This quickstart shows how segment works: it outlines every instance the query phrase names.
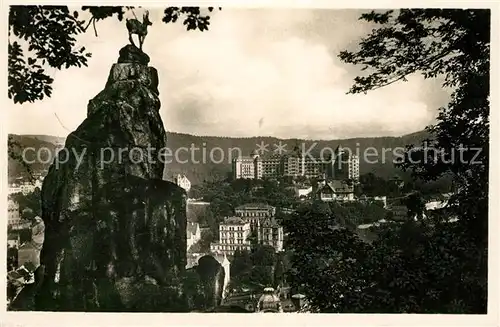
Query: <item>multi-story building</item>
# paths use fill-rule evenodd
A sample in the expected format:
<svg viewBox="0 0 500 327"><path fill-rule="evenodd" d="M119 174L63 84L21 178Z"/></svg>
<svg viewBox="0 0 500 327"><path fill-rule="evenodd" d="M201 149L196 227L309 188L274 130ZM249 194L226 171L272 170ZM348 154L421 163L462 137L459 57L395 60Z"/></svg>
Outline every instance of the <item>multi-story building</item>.
<svg viewBox="0 0 500 327"><path fill-rule="evenodd" d="M239 217L227 217L219 226L219 242L211 243L210 248L212 252L216 253L225 254L229 256L232 256L236 250L251 250L251 245L248 238L250 234L250 223L245 221Z"/></svg>
<svg viewBox="0 0 500 327"><path fill-rule="evenodd" d="M239 206L235 209L235 213L237 217L241 217L245 221L250 223L251 230L256 231L259 224L259 220L265 217L273 217L276 213L276 207L261 203L250 203Z"/></svg>
<svg viewBox="0 0 500 327"><path fill-rule="evenodd" d="M283 176L287 176L296 177L304 175L304 169L305 157L299 153L294 153L283 156L282 165L282 170Z"/></svg>
<svg viewBox="0 0 500 327"><path fill-rule="evenodd" d="M332 178L338 180L352 180L355 182L359 182L359 157L355 155L352 155L350 150L342 147L339 145L336 149L333 157L331 161L332 168L327 175Z"/></svg>
<svg viewBox="0 0 500 327"><path fill-rule="evenodd" d="M277 178L283 175L282 172L282 156L276 155L271 155L271 156L261 159L262 167L262 177L265 178Z"/></svg>
<svg viewBox="0 0 500 327"><path fill-rule="evenodd" d="M258 154L254 151L250 156L241 156L234 159L232 164L233 178L236 179L262 179L262 171L263 167L262 164L262 160Z"/></svg>
<svg viewBox="0 0 500 327"><path fill-rule="evenodd" d="M174 179L174 183L181 187L187 192L191 189L191 183L188 178L184 175L178 174Z"/></svg>
<svg viewBox="0 0 500 327"><path fill-rule="evenodd" d="M309 155L305 156L297 147L291 153L284 155L273 155L265 157L261 157L254 152L248 157L242 157L236 158L233 162L233 174L235 179L242 178L253 179L285 177L294 177L303 176L307 178L316 178L325 176L330 179L346 180L350 179L356 182L359 180L359 158L351 154L348 149L338 146L332 156L326 158L314 157Z"/></svg>
<svg viewBox="0 0 500 327"><path fill-rule="evenodd" d="M359 157L355 155L351 155L353 156L350 156L348 166L348 178L353 181L358 183L360 175L359 168Z"/></svg>
<svg viewBox="0 0 500 327"><path fill-rule="evenodd" d="M276 252L281 252L283 249L283 242L284 238L283 229L284 228L279 225L274 217L265 217L259 221L258 232L258 243L264 245L272 246Z"/></svg>
<svg viewBox="0 0 500 327"><path fill-rule="evenodd" d="M330 161L319 158L307 156L304 158L303 175L307 178L315 178L319 177L324 176L327 170Z"/></svg>
<svg viewBox="0 0 500 327"><path fill-rule="evenodd" d="M8 225L11 226L16 226L20 224L21 223L21 219L19 209L19 204L13 200L9 199L8 202Z"/></svg>

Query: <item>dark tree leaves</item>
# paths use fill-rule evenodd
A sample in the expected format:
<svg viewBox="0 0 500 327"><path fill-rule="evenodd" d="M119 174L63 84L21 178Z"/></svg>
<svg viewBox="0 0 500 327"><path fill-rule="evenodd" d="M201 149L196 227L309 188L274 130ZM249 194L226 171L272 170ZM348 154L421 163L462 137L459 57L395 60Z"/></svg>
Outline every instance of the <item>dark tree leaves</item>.
<svg viewBox="0 0 500 327"><path fill-rule="evenodd" d="M197 30L204 31L208 30L208 26L210 25L210 15L203 15L199 7L169 7L164 10L164 16L162 21L166 23L175 23L180 17L184 17L183 23L188 31L191 30ZM215 9L213 7L209 7L207 11L211 12Z"/></svg>
<svg viewBox="0 0 500 327"><path fill-rule="evenodd" d="M367 92L406 79L409 74L420 73L426 78L444 77L444 87L451 87L453 91L451 102L440 110L436 124L427 128L432 137L420 147L410 146L399 166L424 180L436 180L443 176L452 176L455 191L446 209L427 223L425 219L384 226L378 230L378 240L365 247L358 245L349 231L341 232L332 228L333 220L339 221L339 208L320 212L315 208L297 212L299 216L285 221L290 243L294 254L292 276L296 285L301 286L315 308L323 312L486 313L487 277L489 130L489 84L490 10L416 9L363 14L361 19L381 25L362 40L357 51L342 51L339 56L344 62L361 66L366 75L356 77L351 93ZM425 202L417 192L405 199L410 215L422 216ZM363 260L348 261L339 256L349 248L354 256ZM459 218L456 223L442 222L453 217Z"/></svg>
<svg viewBox="0 0 500 327"><path fill-rule="evenodd" d="M67 6L11 6L9 14L9 62L8 96L16 103L34 102L51 96L53 79L44 72L47 67L63 69L86 66L91 55L77 44L76 37L80 34L86 32L91 23L97 36L96 22L115 16L119 21L123 20L125 12L135 9L129 6L83 6L81 11L91 13L91 18L87 21L78 19L82 16L78 11L70 12ZM162 20L166 23L175 22L180 16L187 30L208 30L210 17L206 15L197 7L170 7L165 10L165 16ZM14 37L24 41L28 49L23 48L18 41L14 41ZM213 8L207 11L212 12Z"/></svg>
<svg viewBox="0 0 500 327"><path fill-rule="evenodd" d="M403 80L412 73L421 73L425 78L444 77L443 87L450 87L453 91L451 101L446 107L440 108L436 124L426 128L433 137L418 148L410 145L403 161L398 165L403 169L412 171L414 176L427 180L435 180L444 174L452 175L457 192L449 203L463 223L467 224L477 241L486 247L487 241L489 123L490 11L481 9L464 10L460 9L412 9L395 12L377 13L373 12L362 16L364 20L382 25L361 41L358 52L342 51L339 56L344 62L359 65L370 73L355 78L355 83L349 92L354 93L364 92L375 89Z"/></svg>

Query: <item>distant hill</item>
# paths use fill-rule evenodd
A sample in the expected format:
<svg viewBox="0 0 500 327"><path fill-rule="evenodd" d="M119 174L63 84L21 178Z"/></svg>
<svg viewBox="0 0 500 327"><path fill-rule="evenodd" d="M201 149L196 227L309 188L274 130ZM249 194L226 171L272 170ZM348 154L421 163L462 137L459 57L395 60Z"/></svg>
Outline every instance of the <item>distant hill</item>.
<svg viewBox="0 0 500 327"><path fill-rule="evenodd" d="M18 154L23 155L23 152L28 163L32 163L30 165L33 172L40 172L47 169L51 164L47 161L55 156L56 147L54 143L35 138L29 137L22 135L11 135L13 140L19 144L20 148L15 149ZM27 172L24 166L20 162L9 157L8 160L8 178L10 183L17 177L28 177Z"/></svg>
<svg viewBox="0 0 500 327"><path fill-rule="evenodd" d="M23 136L35 139L40 141L52 143L53 144L64 143L66 138L64 137L53 136L45 135L21 135Z"/></svg>
<svg viewBox="0 0 500 327"><path fill-rule="evenodd" d="M424 131L397 137L356 138L337 140L317 140L283 139L272 137L259 137L237 138L229 137L197 136L179 133L167 133L167 143L170 150L171 156L167 162L164 178L170 180L178 173L185 174L194 185L207 180L213 180L225 178L231 173L231 159L236 157L239 151L243 155L248 155L257 148L257 144L267 144L267 150L273 151L281 143L286 151L290 151L297 145L306 151L313 149L308 153L317 154L322 151L325 156L339 145L345 148L349 148L353 153L364 153L369 147L371 152L378 152L379 156L371 155L367 157L368 161L360 159L360 170L361 174L372 172L384 178L392 177L395 173L402 174L393 165L393 155L392 150L398 148L402 149L409 144L418 144L429 135ZM56 150L56 144L64 140L64 138L44 135L12 135L23 147L32 147L36 149L44 147L52 151ZM9 179L24 174L22 165L9 159ZM35 171L47 169L50 164L36 163L33 167ZM385 151L385 160L382 160L382 156Z"/></svg>

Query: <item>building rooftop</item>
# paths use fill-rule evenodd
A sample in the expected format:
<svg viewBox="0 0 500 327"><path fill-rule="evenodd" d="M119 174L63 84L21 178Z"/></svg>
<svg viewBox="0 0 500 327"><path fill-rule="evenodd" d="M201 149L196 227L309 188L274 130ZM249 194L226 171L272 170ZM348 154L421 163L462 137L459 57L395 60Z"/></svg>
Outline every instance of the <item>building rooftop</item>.
<svg viewBox="0 0 500 327"><path fill-rule="evenodd" d="M245 225L246 223L244 220L239 217L227 217L222 224L225 225Z"/></svg>
<svg viewBox="0 0 500 327"><path fill-rule="evenodd" d="M236 207L236 210L247 210L264 209L272 209L276 208L272 206L267 204L261 203L249 203Z"/></svg>
<svg viewBox="0 0 500 327"><path fill-rule="evenodd" d="M243 160L254 161L255 159L254 157L250 156L240 156L234 159L235 160Z"/></svg>
<svg viewBox="0 0 500 327"><path fill-rule="evenodd" d="M337 193L341 192L342 193L350 193L354 191L354 189L352 185L348 185L346 181L338 180L333 180L328 182L321 188L320 187L320 191L326 188L328 188L334 192Z"/></svg>
<svg viewBox="0 0 500 327"><path fill-rule="evenodd" d="M260 225L263 227L280 227L280 226L277 222L273 217L265 217L260 220Z"/></svg>
<svg viewBox="0 0 500 327"><path fill-rule="evenodd" d="M19 234L15 233L9 233L8 236L8 240L19 240L19 236L20 238Z"/></svg>

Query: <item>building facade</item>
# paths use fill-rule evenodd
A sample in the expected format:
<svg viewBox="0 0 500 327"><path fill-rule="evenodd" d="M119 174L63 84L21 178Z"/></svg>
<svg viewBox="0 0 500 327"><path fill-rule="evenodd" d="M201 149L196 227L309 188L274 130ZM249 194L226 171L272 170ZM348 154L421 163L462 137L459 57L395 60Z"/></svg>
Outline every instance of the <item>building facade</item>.
<svg viewBox="0 0 500 327"><path fill-rule="evenodd" d="M189 179L184 175L178 174L178 175L174 177L174 183L181 187L187 192L189 192L191 188L191 183Z"/></svg>
<svg viewBox="0 0 500 327"><path fill-rule="evenodd" d="M318 195L320 200L325 202L336 201L354 201L354 189L353 185L343 180L332 180L334 181L327 182L318 189Z"/></svg>
<svg viewBox="0 0 500 327"><path fill-rule="evenodd" d="M281 166L282 164L282 157L278 155L273 155L263 159L259 158L260 161L262 166L262 177L265 178L277 178L283 175Z"/></svg>
<svg viewBox="0 0 500 327"><path fill-rule="evenodd" d="M282 164L282 168L283 176L288 176L293 177L304 176L304 166L305 160L304 156L301 155L297 153L293 153L295 154L286 155L283 157Z"/></svg>
<svg viewBox="0 0 500 327"><path fill-rule="evenodd" d="M338 146L333 153L333 154L327 157L317 157L309 155L305 155L296 147L291 153L283 155L272 155L264 157L259 156L256 152L252 152L251 156L242 156L233 160L233 176L236 180L240 178L251 179L293 177L303 176L307 178L311 178L326 177L330 179L334 179L345 180L350 179L355 181L359 181L359 157L352 154L349 149Z"/></svg>
<svg viewBox="0 0 500 327"><path fill-rule="evenodd" d="M262 179L262 171L263 167L261 158L256 152L252 152L251 156L241 156L234 159L232 164L233 178L236 179Z"/></svg>
<svg viewBox="0 0 500 327"><path fill-rule="evenodd" d="M250 223L245 221L239 217L227 217L219 226L219 242L215 242L210 245L211 252L218 254L224 254L230 256L232 256L236 250L251 250L251 245L249 239L250 231Z"/></svg>
<svg viewBox="0 0 500 327"><path fill-rule="evenodd" d="M283 251L283 245L284 237L283 228L277 222L274 217L265 217L259 221L258 232L258 244L265 245L272 246L277 253Z"/></svg>
<svg viewBox="0 0 500 327"><path fill-rule="evenodd" d="M349 179L354 181L355 182L359 182L360 173L359 168L359 157L355 155L353 155L349 158L348 169L348 177Z"/></svg>
<svg viewBox="0 0 500 327"><path fill-rule="evenodd" d="M8 202L8 225L11 226L16 226L20 224L21 222L21 218L19 210L19 204L13 200L9 199Z"/></svg>
<svg viewBox="0 0 500 327"><path fill-rule="evenodd" d="M240 206L235 209L235 213L237 217L243 218L243 220L250 223L250 227L252 231L257 231L259 224L260 219L267 217L273 217L276 213L276 207L261 203L249 203Z"/></svg>

